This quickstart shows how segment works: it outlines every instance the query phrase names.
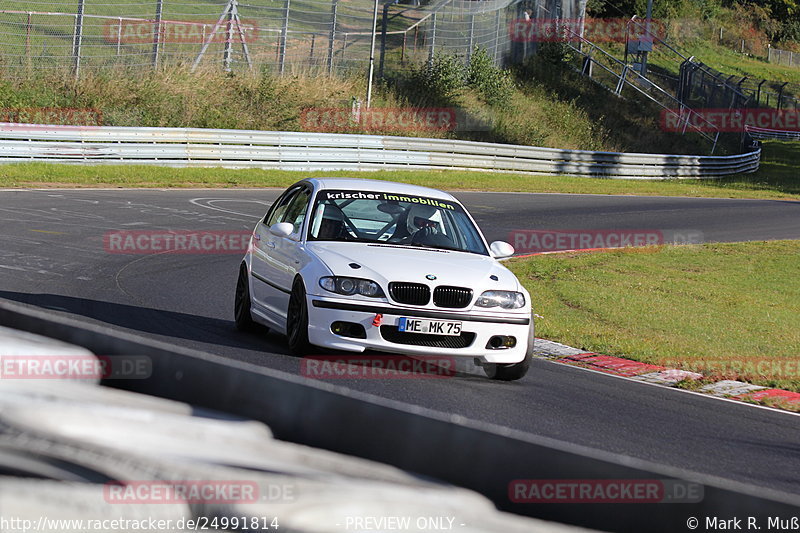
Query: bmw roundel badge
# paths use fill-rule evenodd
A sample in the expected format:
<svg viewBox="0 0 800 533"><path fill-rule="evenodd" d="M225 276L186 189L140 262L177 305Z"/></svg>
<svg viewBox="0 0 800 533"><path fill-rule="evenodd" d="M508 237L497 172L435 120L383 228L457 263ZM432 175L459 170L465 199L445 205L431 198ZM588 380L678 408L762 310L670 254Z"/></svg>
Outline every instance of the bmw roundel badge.
<svg viewBox="0 0 800 533"><path fill-rule="evenodd" d="M437 276L436 276L432 274L428 274L427 276L426 274L426 279L432 281L437 279Z"/></svg>

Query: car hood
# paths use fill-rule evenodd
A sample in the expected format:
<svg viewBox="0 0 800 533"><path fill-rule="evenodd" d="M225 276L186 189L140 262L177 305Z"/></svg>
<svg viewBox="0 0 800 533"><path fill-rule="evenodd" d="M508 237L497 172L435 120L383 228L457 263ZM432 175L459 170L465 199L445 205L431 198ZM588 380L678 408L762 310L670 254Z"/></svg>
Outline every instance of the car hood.
<svg viewBox="0 0 800 533"><path fill-rule="evenodd" d="M448 285L469 287L475 290L520 290L520 286L515 275L491 257L476 254L392 245L339 242L308 242L308 249L327 265L334 275L373 279L386 287L387 282L400 281L426 283L430 285ZM351 268L350 263L359 264L361 268ZM426 279L428 275L436 276L435 281ZM497 277L497 281L490 279L493 275Z"/></svg>

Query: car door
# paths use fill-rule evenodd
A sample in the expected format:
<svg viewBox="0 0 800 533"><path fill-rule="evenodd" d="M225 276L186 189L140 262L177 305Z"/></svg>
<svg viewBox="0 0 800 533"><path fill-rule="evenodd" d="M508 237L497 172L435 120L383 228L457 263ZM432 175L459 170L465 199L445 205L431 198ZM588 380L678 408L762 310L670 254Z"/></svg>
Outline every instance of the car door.
<svg viewBox="0 0 800 533"><path fill-rule="evenodd" d="M254 238L253 274L254 280L254 298L264 310L270 320L285 327L285 315L292 284L301 262L298 256L301 237L311 194L310 186L301 185L287 191L276 203L256 230ZM295 227L291 235L284 237L274 235L269 231L270 227L279 222L288 222Z"/></svg>

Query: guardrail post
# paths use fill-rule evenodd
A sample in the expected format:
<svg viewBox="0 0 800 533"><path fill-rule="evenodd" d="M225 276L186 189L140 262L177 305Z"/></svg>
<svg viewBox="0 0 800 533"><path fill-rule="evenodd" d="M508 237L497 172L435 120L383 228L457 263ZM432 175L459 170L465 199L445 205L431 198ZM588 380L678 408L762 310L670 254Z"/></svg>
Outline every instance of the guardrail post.
<svg viewBox="0 0 800 533"><path fill-rule="evenodd" d="M158 67L159 57L159 51L161 40L161 28L163 8L163 0L157 0L153 36L152 65L154 69Z"/></svg>
<svg viewBox="0 0 800 533"><path fill-rule="evenodd" d="M290 0L285 0L283 28L282 28L280 46L279 69L279 73L283 76L285 69L285 65L288 31L290 7Z"/></svg>
<svg viewBox="0 0 800 533"><path fill-rule="evenodd" d="M327 61L327 66L328 76L332 75L333 69L333 58L336 33L337 16L338 4L338 0L332 0L331 9L331 26L329 34L328 52Z"/></svg>
<svg viewBox="0 0 800 533"><path fill-rule="evenodd" d="M83 30L84 8L85 0L78 0L78 5L77 12L75 16L75 21L73 39L73 70L75 79L78 79L80 74L82 35L83 37Z"/></svg>

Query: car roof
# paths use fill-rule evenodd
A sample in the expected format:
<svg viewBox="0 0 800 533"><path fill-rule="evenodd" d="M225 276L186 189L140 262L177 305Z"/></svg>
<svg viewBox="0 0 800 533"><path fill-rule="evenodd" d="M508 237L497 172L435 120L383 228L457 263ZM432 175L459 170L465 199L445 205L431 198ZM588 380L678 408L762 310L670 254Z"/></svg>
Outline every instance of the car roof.
<svg viewBox="0 0 800 533"><path fill-rule="evenodd" d="M316 189L353 190L372 191L428 197L458 202L453 196L445 192L431 188L389 181L371 179L353 178L309 178L307 181L313 184Z"/></svg>

